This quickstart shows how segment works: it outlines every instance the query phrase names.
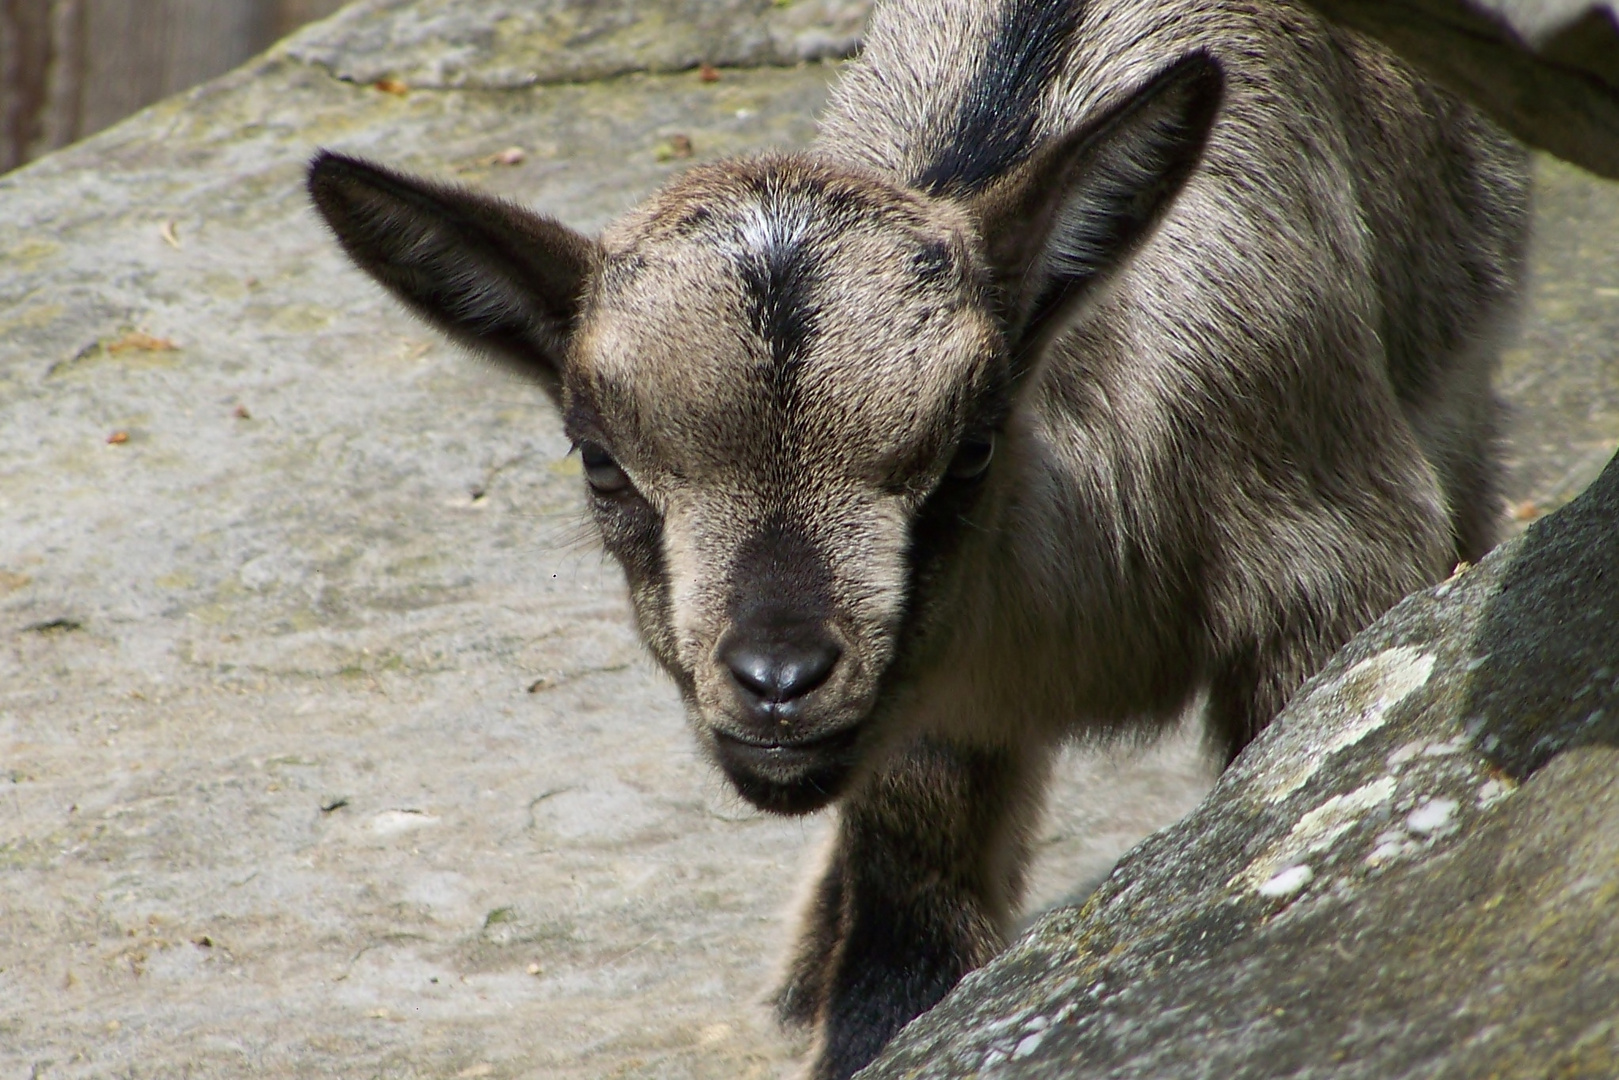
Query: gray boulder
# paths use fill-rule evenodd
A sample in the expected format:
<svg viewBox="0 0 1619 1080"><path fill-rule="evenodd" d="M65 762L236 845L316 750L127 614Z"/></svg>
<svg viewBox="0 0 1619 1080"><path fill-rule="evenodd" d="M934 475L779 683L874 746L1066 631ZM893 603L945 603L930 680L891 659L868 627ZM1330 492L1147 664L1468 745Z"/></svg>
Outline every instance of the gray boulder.
<svg viewBox="0 0 1619 1080"><path fill-rule="evenodd" d="M1196 812L1132 851L1083 908L1058 911L903 1033L863 1076L870 1080L960 1077L1330 1077L1334 1078L1619 1076L1619 599L1619 462L1580 497L1474 567L1401 604L1347 647L1225 775Z"/></svg>
<svg viewBox="0 0 1619 1080"><path fill-rule="evenodd" d="M1518 138L1607 177L1619 177L1619 9L1612 0L1309 0L1328 17L1378 37L1413 64L1473 100Z"/></svg>

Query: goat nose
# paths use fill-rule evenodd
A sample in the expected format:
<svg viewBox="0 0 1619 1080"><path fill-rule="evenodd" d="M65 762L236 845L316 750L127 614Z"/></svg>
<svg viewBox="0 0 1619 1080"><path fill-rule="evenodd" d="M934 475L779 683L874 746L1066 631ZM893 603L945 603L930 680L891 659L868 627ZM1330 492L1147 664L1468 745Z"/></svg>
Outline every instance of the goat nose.
<svg viewBox="0 0 1619 1080"><path fill-rule="evenodd" d="M722 650L721 658L739 685L764 703L782 704L804 696L825 682L842 653L835 643L822 639L788 644L739 641Z"/></svg>

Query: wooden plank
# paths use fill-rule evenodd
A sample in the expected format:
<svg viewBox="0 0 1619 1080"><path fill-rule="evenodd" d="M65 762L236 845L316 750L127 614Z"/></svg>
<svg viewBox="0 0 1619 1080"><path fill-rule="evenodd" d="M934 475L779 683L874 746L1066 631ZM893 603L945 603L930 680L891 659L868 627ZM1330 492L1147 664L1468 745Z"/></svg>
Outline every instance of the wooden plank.
<svg viewBox="0 0 1619 1080"><path fill-rule="evenodd" d="M333 13L344 0L84 0L0 0L0 172L99 130L149 104L232 69L304 23Z"/></svg>

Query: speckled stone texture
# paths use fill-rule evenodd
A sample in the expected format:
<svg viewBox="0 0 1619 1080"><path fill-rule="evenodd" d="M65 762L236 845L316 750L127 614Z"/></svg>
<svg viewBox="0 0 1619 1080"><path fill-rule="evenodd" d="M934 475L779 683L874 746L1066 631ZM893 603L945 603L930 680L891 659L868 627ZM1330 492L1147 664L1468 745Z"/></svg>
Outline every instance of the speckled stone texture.
<svg viewBox="0 0 1619 1080"><path fill-rule="evenodd" d="M1619 599L1619 462L1575 502L1445 583L1402 603L1344 650L1225 775L1197 811L1134 850L1083 908L1056 913L896 1039L865 1080L965 1077L1160 1078L1610 1078L1619 1074Z"/></svg>
<svg viewBox="0 0 1619 1080"><path fill-rule="evenodd" d="M320 66L347 81L369 82L388 77L419 87L502 89L557 82L599 79L634 71L671 72L704 64L724 66L790 65L804 61L846 57L856 50L871 0L534 0L496 5L455 0L361 0L319 28L293 37L283 46L290 57Z"/></svg>

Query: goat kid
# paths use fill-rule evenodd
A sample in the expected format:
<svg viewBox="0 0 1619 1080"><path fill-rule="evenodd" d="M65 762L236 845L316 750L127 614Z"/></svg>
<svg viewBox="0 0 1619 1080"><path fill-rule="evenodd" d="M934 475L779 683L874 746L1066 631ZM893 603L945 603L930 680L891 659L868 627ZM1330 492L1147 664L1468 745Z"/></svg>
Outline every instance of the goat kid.
<svg viewBox="0 0 1619 1080"><path fill-rule="evenodd" d="M1000 948L1016 906L1048 761L1062 738L1163 725L1205 691L1212 739L1234 756L1335 649L1396 600L1491 546L1498 511L1497 411L1488 380L1520 277L1528 205L1524 155L1462 103L1420 80L1382 48L1283 0L891 0L878 11L811 150L697 166L593 240L521 207L325 152L308 179L316 205L354 261L445 333L530 375L556 402L582 457L587 496L606 548L624 568L643 639L684 695L698 739L743 796L766 810L799 815L838 802L838 825L777 1004L783 1019L817 1027L816 1079L850 1077L899 1029Z"/></svg>

